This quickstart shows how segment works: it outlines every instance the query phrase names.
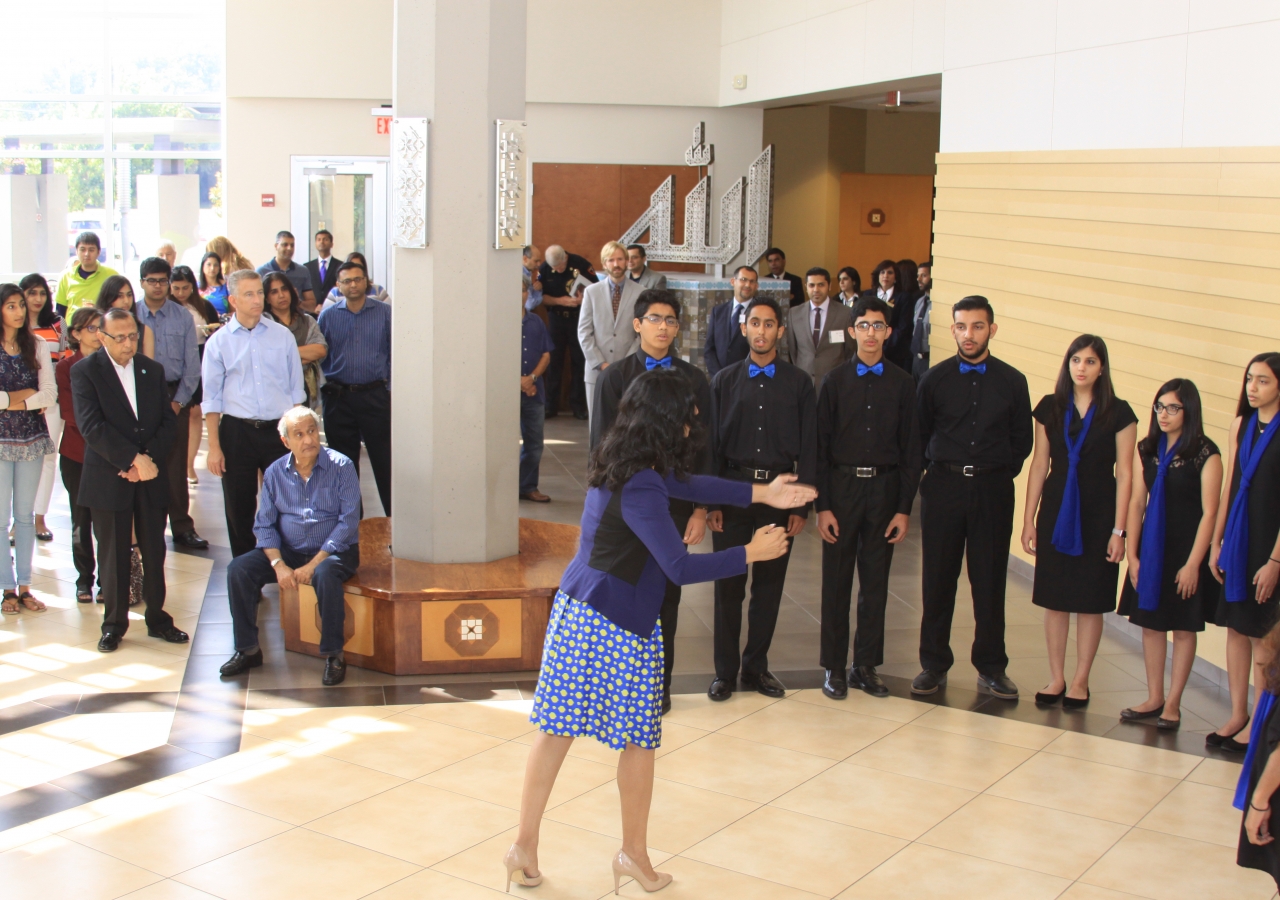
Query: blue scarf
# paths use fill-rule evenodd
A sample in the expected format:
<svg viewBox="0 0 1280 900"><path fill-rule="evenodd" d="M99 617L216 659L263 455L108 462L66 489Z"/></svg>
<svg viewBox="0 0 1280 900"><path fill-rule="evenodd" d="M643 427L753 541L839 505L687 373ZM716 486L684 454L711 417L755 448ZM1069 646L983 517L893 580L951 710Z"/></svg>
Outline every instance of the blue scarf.
<svg viewBox="0 0 1280 900"><path fill-rule="evenodd" d="M1166 453L1167 435L1161 433L1156 456L1157 470L1150 493L1144 520L1137 591L1140 610L1152 611L1158 608L1163 578L1165 532L1166 517L1165 492L1167 471L1181 442L1181 437Z"/></svg>
<svg viewBox="0 0 1280 900"><path fill-rule="evenodd" d="M1080 507L1080 495L1077 470L1083 446L1087 436L1096 407L1093 403L1084 418L1078 437L1073 445L1069 432L1069 426L1075 407L1072 403L1064 417L1064 437L1068 454L1068 467L1061 506L1052 536L1052 543L1059 552L1071 556L1082 556L1083 546Z"/></svg>
<svg viewBox="0 0 1280 900"><path fill-rule="evenodd" d="M1232 806L1244 812L1249 801L1249 783L1256 751L1262 742L1264 729L1277 697L1263 688L1258 694L1253 715L1251 732L1248 745Z"/></svg>
<svg viewBox="0 0 1280 900"><path fill-rule="evenodd" d="M1237 461L1241 475L1238 489L1228 515L1218 566L1226 573L1225 598L1228 602L1240 602L1250 596L1248 566L1248 521L1249 487L1267 447L1280 422L1280 415L1275 416L1255 443L1258 415L1256 411L1247 422L1242 422L1239 438L1239 452Z"/></svg>

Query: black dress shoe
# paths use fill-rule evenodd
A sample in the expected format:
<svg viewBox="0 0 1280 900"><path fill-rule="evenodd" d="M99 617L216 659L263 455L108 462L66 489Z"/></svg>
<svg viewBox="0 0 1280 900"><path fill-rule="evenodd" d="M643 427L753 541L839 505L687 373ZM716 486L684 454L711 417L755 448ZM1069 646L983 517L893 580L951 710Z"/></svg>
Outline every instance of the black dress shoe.
<svg viewBox="0 0 1280 900"><path fill-rule="evenodd" d="M661 714L665 715L670 712L672 704L671 703L671 698L669 693L664 692L661 703Z"/></svg>
<svg viewBox="0 0 1280 900"><path fill-rule="evenodd" d="M1233 738L1224 738L1218 748L1223 751L1234 753L1245 753L1248 749L1248 744L1235 741Z"/></svg>
<svg viewBox="0 0 1280 900"><path fill-rule="evenodd" d="M99 652L106 653L112 652L118 649L121 641L121 637L117 635L108 633L102 635L97 648Z"/></svg>
<svg viewBox="0 0 1280 900"><path fill-rule="evenodd" d="M822 690L823 694L832 699L843 700L847 698L848 692L848 684L842 670L835 670L827 669Z"/></svg>
<svg viewBox="0 0 1280 900"><path fill-rule="evenodd" d="M220 676L225 677L234 677L248 672L251 668L260 667L263 663L263 655L261 649L247 655L237 650L230 659L220 667Z"/></svg>
<svg viewBox="0 0 1280 900"><path fill-rule="evenodd" d="M1087 706L1091 697L1091 692L1087 691L1086 698L1073 698L1064 695L1062 703L1063 708L1069 710L1075 710L1082 709Z"/></svg>
<svg viewBox="0 0 1280 900"><path fill-rule="evenodd" d="M209 546L208 540L202 538L196 531L193 530L182 534L173 536L172 540L175 547L184 547L199 550L206 550Z"/></svg>
<svg viewBox="0 0 1280 900"><path fill-rule="evenodd" d="M716 678L711 684L708 689L707 693L710 699L717 702L727 700L733 695L733 687L731 682L725 679Z"/></svg>
<svg viewBox="0 0 1280 900"><path fill-rule="evenodd" d="M189 635L174 626L171 625L163 629L159 630L149 628L147 632L148 636L162 639L171 643L184 643L189 641Z"/></svg>
<svg viewBox="0 0 1280 900"><path fill-rule="evenodd" d="M327 657L324 672L322 678L322 684L325 686L335 686L341 684L345 678L346 674L346 665L344 660L337 657Z"/></svg>
<svg viewBox="0 0 1280 900"><path fill-rule="evenodd" d="M1238 731L1233 734L1228 736L1220 734L1216 731L1212 732L1206 736L1206 747L1220 748L1225 741L1235 737L1247 728L1250 722L1251 716L1247 716L1244 724ZM1242 747L1248 745L1238 745Z"/></svg>
<svg viewBox="0 0 1280 900"><path fill-rule="evenodd" d="M947 684L947 673L943 671L924 669L913 680L910 689L911 693L919 695L931 695Z"/></svg>
<svg viewBox="0 0 1280 900"><path fill-rule="evenodd" d="M1003 672L988 674L979 673L977 681L979 688L984 689L999 698L1016 700L1018 696L1018 689L1015 683ZM1067 702L1064 698L1064 707Z"/></svg>
<svg viewBox="0 0 1280 900"><path fill-rule="evenodd" d="M851 687L859 689L872 696L888 696L889 691L873 666L855 666L848 671L848 682Z"/></svg>
<svg viewBox="0 0 1280 900"><path fill-rule="evenodd" d="M748 675L744 672L740 677L740 682L743 689L756 691L761 694L773 698L781 698L785 696L786 687L770 673L766 671L757 675Z"/></svg>

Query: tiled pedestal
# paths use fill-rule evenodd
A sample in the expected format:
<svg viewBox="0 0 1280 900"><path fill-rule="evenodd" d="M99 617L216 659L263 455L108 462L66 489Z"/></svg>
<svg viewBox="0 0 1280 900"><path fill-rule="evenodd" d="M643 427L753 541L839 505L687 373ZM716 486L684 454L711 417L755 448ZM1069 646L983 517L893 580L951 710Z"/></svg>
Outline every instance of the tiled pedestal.
<svg viewBox="0 0 1280 900"><path fill-rule="evenodd" d="M678 343L678 355L683 359L705 369L703 362L703 352L710 312L715 305L733 300L732 282L727 278L720 278L710 275L681 273L666 273L668 288L676 293L682 304L681 327ZM790 305L790 283L781 279L761 278L758 295L770 297L778 301L785 315Z"/></svg>

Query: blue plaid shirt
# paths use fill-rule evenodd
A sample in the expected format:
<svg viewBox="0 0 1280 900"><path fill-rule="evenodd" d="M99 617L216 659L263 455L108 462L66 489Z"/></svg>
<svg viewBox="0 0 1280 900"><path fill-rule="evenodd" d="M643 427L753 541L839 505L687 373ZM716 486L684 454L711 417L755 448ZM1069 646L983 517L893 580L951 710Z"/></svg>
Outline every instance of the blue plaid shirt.
<svg viewBox="0 0 1280 900"><path fill-rule="evenodd" d="M254 528L258 549L287 547L306 556L312 556L320 550L336 555L358 543L361 493L356 469L348 457L327 447L322 447L309 479L304 481L296 470L293 454L289 453L273 462L265 471Z"/></svg>

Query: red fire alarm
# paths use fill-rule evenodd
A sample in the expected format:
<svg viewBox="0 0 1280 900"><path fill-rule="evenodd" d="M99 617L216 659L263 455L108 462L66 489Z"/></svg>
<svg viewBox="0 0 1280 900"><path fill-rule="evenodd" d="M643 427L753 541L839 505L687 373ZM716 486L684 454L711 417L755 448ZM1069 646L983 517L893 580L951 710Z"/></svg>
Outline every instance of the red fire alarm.
<svg viewBox="0 0 1280 900"><path fill-rule="evenodd" d="M376 133L379 135L389 135L390 133L392 117L380 116L376 118Z"/></svg>
<svg viewBox="0 0 1280 900"><path fill-rule="evenodd" d="M261 195L261 206L271 208L275 207L276 203L275 204L276 199L275 194L269 194L265 193Z"/></svg>

